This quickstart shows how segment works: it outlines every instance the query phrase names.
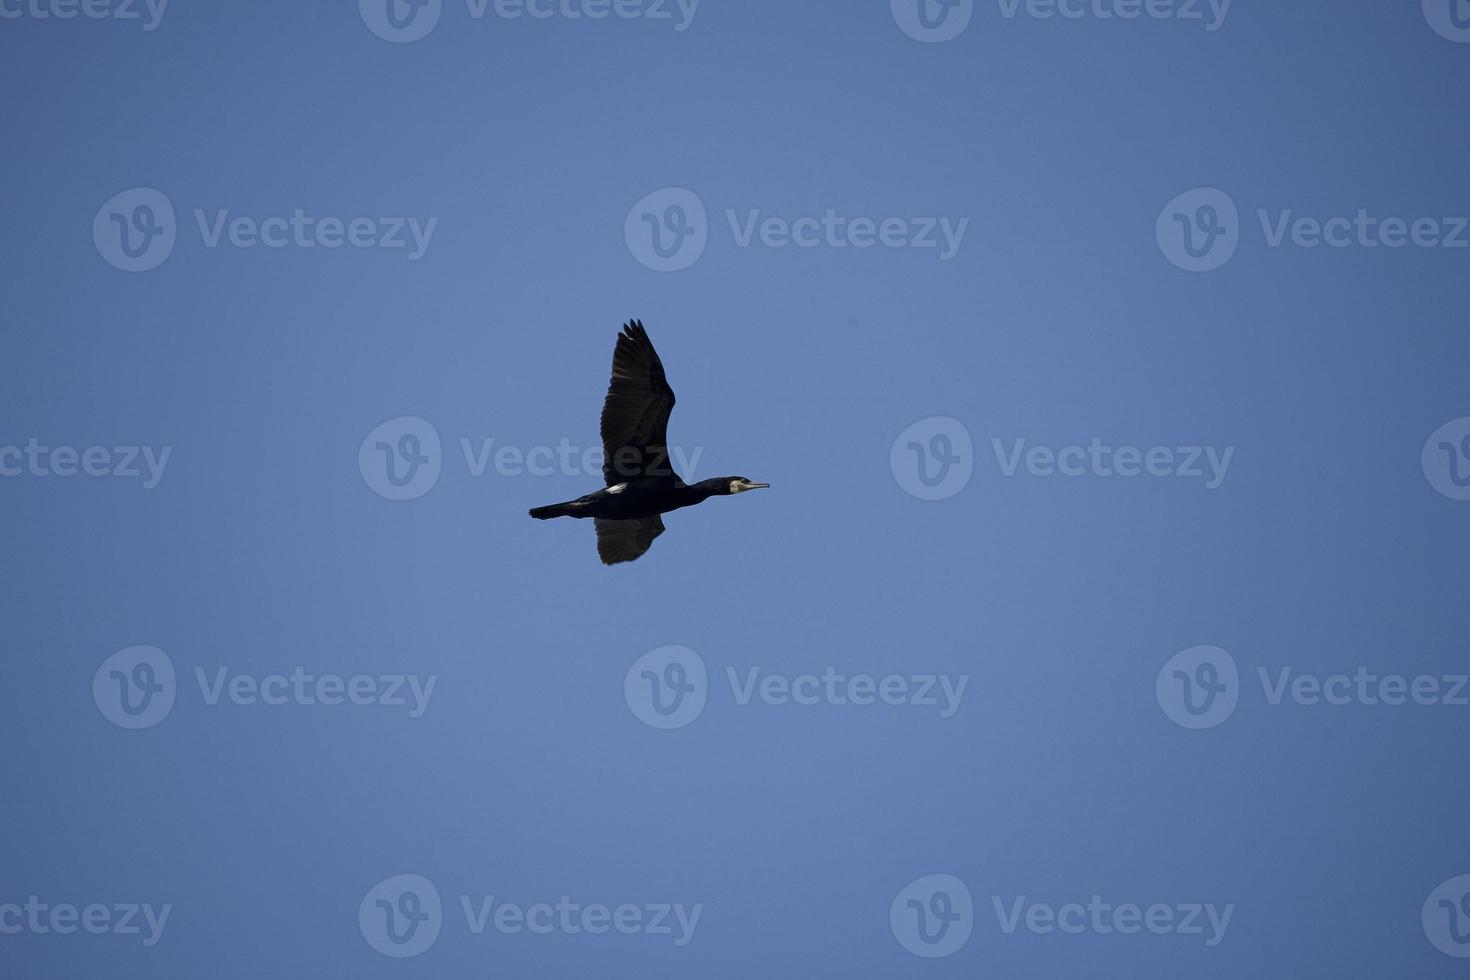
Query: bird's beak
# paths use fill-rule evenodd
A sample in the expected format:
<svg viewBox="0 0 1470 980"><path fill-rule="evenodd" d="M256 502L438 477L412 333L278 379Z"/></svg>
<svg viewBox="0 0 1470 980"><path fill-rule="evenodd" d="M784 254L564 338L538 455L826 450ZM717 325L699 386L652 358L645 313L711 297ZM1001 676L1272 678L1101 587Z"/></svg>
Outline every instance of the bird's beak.
<svg viewBox="0 0 1470 980"><path fill-rule="evenodd" d="M748 490L765 488L769 488L771 484L765 483L746 482L744 489Z"/></svg>

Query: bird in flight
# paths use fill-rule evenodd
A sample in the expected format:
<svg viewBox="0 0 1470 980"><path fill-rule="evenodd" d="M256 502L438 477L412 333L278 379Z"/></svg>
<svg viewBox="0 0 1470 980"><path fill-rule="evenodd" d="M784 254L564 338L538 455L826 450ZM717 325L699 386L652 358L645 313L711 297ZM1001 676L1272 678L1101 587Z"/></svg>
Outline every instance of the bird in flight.
<svg viewBox="0 0 1470 980"><path fill-rule="evenodd" d="M612 374L601 417L605 488L570 501L531 509L529 515L542 520L563 516L594 519L599 554L604 565L633 561L643 555L665 528L660 515L721 495L731 495L770 486L741 476L717 477L687 485L671 468L667 443L667 424L676 400L661 362L640 320L634 319L624 326L617 340L613 359Z"/></svg>

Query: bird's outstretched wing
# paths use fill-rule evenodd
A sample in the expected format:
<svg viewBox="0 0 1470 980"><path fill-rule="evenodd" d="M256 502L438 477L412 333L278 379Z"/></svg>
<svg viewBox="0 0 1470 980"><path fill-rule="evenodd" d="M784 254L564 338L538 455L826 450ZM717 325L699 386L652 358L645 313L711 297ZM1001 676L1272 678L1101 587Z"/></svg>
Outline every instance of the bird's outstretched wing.
<svg viewBox="0 0 1470 980"><path fill-rule="evenodd" d="M633 320L625 325L617 340L613 360L611 380L601 416L601 435L604 451L603 469L606 485L611 486L639 477L669 477L674 475L669 459L667 444L667 423L675 403L675 396L666 379L663 366L640 321Z"/></svg>
<svg viewBox="0 0 1470 980"><path fill-rule="evenodd" d="M633 520L611 520L600 518L594 519L600 558L605 565L609 565L635 560L647 551L657 536L664 532L665 528L659 516Z"/></svg>

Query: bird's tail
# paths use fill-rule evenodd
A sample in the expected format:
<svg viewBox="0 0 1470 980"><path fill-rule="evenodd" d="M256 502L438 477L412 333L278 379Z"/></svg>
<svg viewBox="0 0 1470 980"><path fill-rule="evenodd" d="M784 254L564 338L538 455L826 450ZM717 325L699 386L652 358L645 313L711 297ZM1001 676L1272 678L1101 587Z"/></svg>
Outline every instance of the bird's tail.
<svg viewBox="0 0 1470 980"><path fill-rule="evenodd" d="M529 516L539 520L544 520L564 516L572 516L575 512L575 501L571 501L529 509Z"/></svg>

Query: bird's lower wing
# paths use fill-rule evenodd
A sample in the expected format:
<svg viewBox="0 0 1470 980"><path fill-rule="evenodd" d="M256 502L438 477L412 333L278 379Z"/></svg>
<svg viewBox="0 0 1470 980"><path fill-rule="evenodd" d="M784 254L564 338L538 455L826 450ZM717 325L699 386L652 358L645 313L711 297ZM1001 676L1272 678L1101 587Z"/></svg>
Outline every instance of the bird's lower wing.
<svg viewBox="0 0 1470 980"><path fill-rule="evenodd" d="M664 532L665 528L660 516L656 516L635 520L613 520L598 518L594 519L599 554L603 563L607 565L635 560L640 557L649 549L655 538Z"/></svg>

